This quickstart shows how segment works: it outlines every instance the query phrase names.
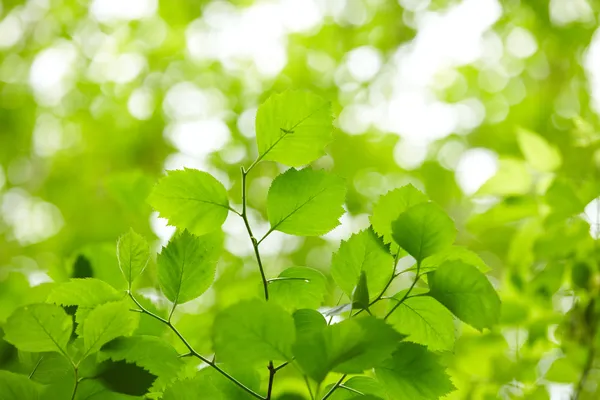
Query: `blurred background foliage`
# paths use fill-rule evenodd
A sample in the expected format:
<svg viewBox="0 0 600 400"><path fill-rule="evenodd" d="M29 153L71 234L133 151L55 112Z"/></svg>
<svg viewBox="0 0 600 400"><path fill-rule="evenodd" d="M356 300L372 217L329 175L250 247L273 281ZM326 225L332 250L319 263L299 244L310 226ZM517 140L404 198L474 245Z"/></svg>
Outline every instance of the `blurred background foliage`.
<svg viewBox="0 0 600 400"><path fill-rule="evenodd" d="M153 240L157 252L174 231L145 202L150 189L165 169L192 167L209 171L226 185L235 204L240 202L240 165L249 165L256 156L254 117L257 105L271 93L291 88L309 89L333 101L337 128L329 153L314 164L343 176L348 182L347 212L340 227L323 237L302 239L274 233L264 244L268 274L296 264L327 270L333 252L344 238L368 225L368 213L379 194L411 182L444 207L457 222L460 243L474 249L492 269L491 276L503 299L502 325L482 335L463 325L453 356L446 357L457 390L448 399L535 399L600 398L599 292L600 144L600 36L597 32L600 2L591 0L248 0L228 1L174 0L0 0L0 326L18 305L43 300L50 286L72 277L97 276L123 289L114 249L116 238L131 227ZM176 325L200 352L210 353L210 328L215 311L260 291L258 274L243 226L231 218L224 224L226 253L221 261L216 283L206 296L181 308ZM249 201L258 236L267 229L264 204L271 179L281 171L274 163L261 163L250 178ZM303 383L283 374L277 387L279 398L296 399ZM0 369L19 369L21 364L10 345L0 341ZM138 285L159 306L162 301L152 289L153 276L146 276ZM161 327L148 322L143 331L161 335Z"/></svg>

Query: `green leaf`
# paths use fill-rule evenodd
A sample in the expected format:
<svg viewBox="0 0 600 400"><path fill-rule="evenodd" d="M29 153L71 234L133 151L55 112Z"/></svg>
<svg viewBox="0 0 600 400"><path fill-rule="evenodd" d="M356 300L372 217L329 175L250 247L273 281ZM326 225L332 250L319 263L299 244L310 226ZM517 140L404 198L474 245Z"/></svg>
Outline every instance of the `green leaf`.
<svg viewBox="0 0 600 400"><path fill-rule="evenodd" d="M408 342L401 343L390 359L386 360L381 366L375 368L375 374L384 387L389 398L394 399L427 400L436 400L448 394L455 389L443 366L439 364L438 356L430 352L423 346Z"/></svg>
<svg viewBox="0 0 600 400"><path fill-rule="evenodd" d="M47 385L52 384L56 382L73 379L73 368L70 361L61 354L57 353L37 353L19 352L19 358L26 367L26 370L32 372L30 379L36 382ZM27 357L27 361L23 359Z"/></svg>
<svg viewBox="0 0 600 400"><path fill-rule="evenodd" d="M501 303L498 295L486 277L475 267L459 261L447 261L434 272L428 275L431 296L439 301L463 321L481 331L485 328L490 328L497 323L500 316L500 307Z"/></svg>
<svg viewBox="0 0 600 400"><path fill-rule="evenodd" d="M377 365L386 358L394 351L403 336L398 333L390 326L375 317L368 316L363 318L356 318L345 320L337 324L327 326L319 331L316 331L296 342L293 348L295 359L305 373L317 382L322 382L330 371L345 373L360 373Z"/></svg>
<svg viewBox="0 0 600 400"><path fill-rule="evenodd" d="M374 230L378 235L383 237L384 244L391 244L397 248L396 244L393 243L392 230L392 222L396 220L398 216L412 206L429 201L427 196L410 184L393 190L381 196L373 207L372 215L370 220ZM392 249L395 253L396 249Z"/></svg>
<svg viewBox="0 0 600 400"><path fill-rule="evenodd" d="M295 325L296 330L296 334L299 342L301 337L305 337L317 332L319 332L327 326L327 323L325 319L322 314L315 310L309 309L301 309L294 312L293 317Z"/></svg>
<svg viewBox="0 0 600 400"><path fill-rule="evenodd" d="M419 270L422 272L430 272L434 270L445 262L448 261L461 261L467 264L475 266L483 273L488 272L490 269L484 261L475 253L461 246L451 246L442 251L424 259Z"/></svg>
<svg viewBox="0 0 600 400"><path fill-rule="evenodd" d="M284 173L276 177L269 190L267 201L267 211L272 230L277 230L285 233L302 236L317 236L325 234L339 225L339 218L344 212L343 207L346 191L345 183L343 179L321 170L304 169L298 170L291 168Z"/></svg>
<svg viewBox="0 0 600 400"><path fill-rule="evenodd" d="M256 299L240 302L224 310L218 314L215 320L213 330L213 343L218 359L227 362L242 362L247 365L274 360L291 360L291 347L295 339L295 330L293 317L279 306Z"/></svg>
<svg viewBox="0 0 600 400"><path fill-rule="evenodd" d="M50 304L34 304L19 308L9 317L4 328L5 333L4 340L12 344L20 350L31 352L58 352L66 354L66 347L73 330L73 326L72 317L66 314L62 307Z"/></svg>
<svg viewBox="0 0 600 400"><path fill-rule="evenodd" d="M152 384L155 390L159 390L163 388L170 382L177 378L178 374L185 364L182 359L174 348L164 340L153 336L132 336L130 337L119 337L109 342L102 347L99 361L106 359L110 359L114 361L119 361L124 360L129 363L133 363L145 369L157 377L156 381Z"/></svg>
<svg viewBox="0 0 600 400"><path fill-rule="evenodd" d="M532 167L542 172L551 172L559 168L562 162L562 158L558 149L541 136L524 128L517 128L517 140L520 148L526 160L530 163Z"/></svg>
<svg viewBox="0 0 600 400"><path fill-rule="evenodd" d="M205 172L187 168L183 170L167 171L167 175L160 180L149 197L149 203L159 212L161 217L168 219L168 223L181 229L186 229L197 235L202 235L217 230L225 222L229 209L229 203L225 187L213 176Z"/></svg>
<svg viewBox="0 0 600 400"><path fill-rule="evenodd" d="M312 93L304 91L288 91L272 95L258 108L256 118L256 132L259 155L259 159L275 161L294 167L307 164L324 154L324 148L331 141L332 125L331 107L329 102Z"/></svg>
<svg viewBox="0 0 600 400"><path fill-rule="evenodd" d="M117 244L117 255L120 269L128 283L130 288L136 277L142 273L148 262L150 253L148 244L142 236L130 229L130 231L119 238Z"/></svg>
<svg viewBox="0 0 600 400"><path fill-rule="evenodd" d="M7 371L0 370L0 399L5 400L34 400L41 399L41 386L28 378L27 376L14 373Z"/></svg>
<svg viewBox="0 0 600 400"><path fill-rule="evenodd" d="M378 296L389 280L391 276L394 263L393 258L387 250L381 240L372 229L367 229L355 234L354 234L346 241L342 241L338 252L333 255L331 266L331 275L339 287L350 297L351 297L355 287L358 282L362 272L364 272L367 280L368 291L372 299Z"/></svg>
<svg viewBox="0 0 600 400"><path fill-rule="evenodd" d="M317 308L322 305L327 289L327 284L325 276L319 271L315 269L304 267L291 267L281 272L278 278L269 282L269 289L270 301L278 304L287 310L292 310L304 308Z"/></svg>
<svg viewBox="0 0 600 400"><path fill-rule="evenodd" d="M397 244L399 245L419 262L431 255L445 250L453 244L456 234L456 229L453 222L441 208L432 202L415 205L401 214L392 224L393 237Z"/></svg>
<svg viewBox="0 0 600 400"><path fill-rule="evenodd" d="M511 158L500 158L499 165L497 173L483 184L477 191L477 195L490 195L513 196L527 194L530 190L532 183L531 175L526 164L522 160Z"/></svg>
<svg viewBox="0 0 600 400"><path fill-rule="evenodd" d="M441 351L450 350L454 347L455 335L454 319L452 313L445 307L433 298L424 296L409 297L391 314L387 321L399 332L407 335L406 340L427 346L432 351ZM402 291L393 297L398 300L403 298L407 291ZM397 303L393 301L389 303L392 308Z"/></svg>
<svg viewBox="0 0 600 400"><path fill-rule="evenodd" d="M90 312L85 320L83 331L83 339L84 343L82 360L87 356L100 350L102 346L117 337L131 335L137 326L139 318L139 314L131 312L127 302L112 302L98 306Z"/></svg>
<svg viewBox="0 0 600 400"><path fill-rule="evenodd" d="M367 284L367 279L365 271L361 271L360 277L355 289L352 295L352 305L353 309L363 309L368 310L369 304L369 292Z"/></svg>
<svg viewBox="0 0 600 400"><path fill-rule="evenodd" d="M164 294L173 304L183 304L200 296L208 289L213 282L217 263L220 255L220 235L212 234L199 237L192 234L186 230L175 235L158 256L157 263L159 283Z"/></svg>
<svg viewBox="0 0 600 400"><path fill-rule="evenodd" d="M210 400L248 400L255 399L254 397L211 368L204 368L191 378L176 381L165 390L163 395L162 400L199 400L203 399ZM260 386L260 378L256 371L244 367L228 365L220 365L220 367L226 371L232 376L247 387L258 393Z"/></svg>
<svg viewBox="0 0 600 400"><path fill-rule="evenodd" d="M581 366L575 365L573 361L574 360L565 357L559 358L554 361L545 375L545 379L549 381L568 384L573 382L577 382L580 376Z"/></svg>
<svg viewBox="0 0 600 400"><path fill-rule="evenodd" d="M56 285L48 295L47 302L67 306L78 306L87 308L91 308L109 302L118 300L124 296L107 283L101 280L92 278L74 278L66 282Z"/></svg>

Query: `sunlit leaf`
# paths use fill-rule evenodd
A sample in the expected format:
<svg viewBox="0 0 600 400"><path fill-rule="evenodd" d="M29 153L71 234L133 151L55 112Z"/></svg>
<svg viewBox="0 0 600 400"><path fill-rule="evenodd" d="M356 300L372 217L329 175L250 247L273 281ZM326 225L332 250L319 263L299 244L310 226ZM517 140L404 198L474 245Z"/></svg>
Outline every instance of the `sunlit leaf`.
<svg viewBox="0 0 600 400"><path fill-rule="evenodd" d="M454 347L455 335L454 318L449 310L433 298L424 296L406 298L395 310L390 316L387 321L394 326L395 329L408 336L405 340L424 345L428 347L430 351L439 351L450 350ZM403 291L394 296L396 301L390 301L390 306L394 306L396 302L403 298L407 291Z"/></svg>
<svg viewBox="0 0 600 400"><path fill-rule="evenodd" d="M277 305L258 300L248 300L236 304L220 312L215 319L213 330L214 348L218 359L229 362L242 362L247 365L274 360L286 361L291 359L291 347L295 339L295 330L293 317Z"/></svg>
<svg viewBox="0 0 600 400"><path fill-rule="evenodd" d="M290 234L304 236L316 236L323 235L339 225L339 218L344 212L342 207L345 200L346 189L343 179L323 171L314 170L307 168L301 170L291 169L275 178L269 190L267 201L267 211L272 230L276 230Z"/></svg>
<svg viewBox="0 0 600 400"><path fill-rule="evenodd" d="M522 160L511 158L501 158L499 161L498 172L482 185L477 192L477 194L484 195L522 195L527 193L531 190L532 179L526 164Z"/></svg>
<svg viewBox="0 0 600 400"><path fill-rule="evenodd" d="M296 343L293 348L296 361L307 375L318 382L324 380L328 373L332 371L343 373L360 373L377 365L386 358L394 351L403 336L398 333L390 326L381 320L368 316L363 318L349 319L336 324L327 326L323 329L312 333Z"/></svg>
<svg viewBox="0 0 600 400"><path fill-rule="evenodd" d="M374 230L378 235L383 237L383 239L386 244L390 243L397 248L397 245L393 242L392 233L392 222L396 220L400 214L416 204L427 202L428 200L427 196L410 184L393 190L381 196L373 207L373 211L370 220Z"/></svg>
<svg viewBox="0 0 600 400"><path fill-rule="evenodd" d="M157 259L158 281L165 296L175 304L183 304L200 296L209 288L214 279L216 265L220 255L220 241L218 235L212 234L199 237L192 234L186 230L177 234L171 240L167 246L163 248Z"/></svg>
<svg viewBox="0 0 600 400"><path fill-rule="evenodd" d="M419 262L430 256L443 251L450 247L454 241L456 234L456 229L453 222L441 208L433 203L424 203L413 206L401 214L392 224L393 237L396 243L405 250Z"/></svg>
<svg viewBox="0 0 600 400"><path fill-rule="evenodd" d="M332 125L332 117L330 103L316 95L306 91L288 91L273 95L258 107L256 118L256 131L259 154L260 159L276 161L294 167L307 164L324 154L324 148L331 141Z"/></svg>
<svg viewBox="0 0 600 400"><path fill-rule="evenodd" d="M201 235L217 230L222 225L226 218L229 210L229 202L225 188L216 178L205 172L187 168L183 170L168 171L166 176L160 180L153 190L148 200L153 207L159 212L161 217L168 219L168 223L181 229L188 229L192 234Z"/></svg>
<svg viewBox="0 0 600 400"><path fill-rule="evenodd" d="M5 333L4 340L12 344L20 350L31 352L55 352L66 353L66 348L70 338L73 328L72 318L59 306L50 304L34 304L19 308L10 316L4 328Z"/></svg>
<svg viewBox="0 0 600 400"><path fill-rule="evenodd" d="M430 295L444 305L460 319L479 330L490 328L497 323L500 316L500 298L486 277L475 267L459 261L449 261L440 266L437 270L429 275Z"/></svg>
<svg viewBox="0 0 600 400"><path fill-rule="evenodd" d="M376 377L382 383L389 398L394 399L429 400L437 400L455 389L439 360L437 356L430 352L423 346L411 343L401 343L390 359L385 361L382 365L375 368Z"/></svg>
<svg viewBox="0 0 600 400"><path fill-rule="evenodd" d="M372 229L367 229L355 234L354 234L346 241L341 242L339 250L333 256L331 266L331 275L339 287L350 297L351 297L363 271L365 274L369 294L372 299L378 296L389 280L393 271L393 258L387 250L381 240Z"/></svg>
<svg viewBox="0 0 600 400"><path fill-rule="evenodd" d="M85 320L83 331L84 346L83 349L83 358L100 350L102 346L117 337L131 335L137 326L140 314L129 311L128 303L124 302L112 302L98 306L90 312Z"/></svg>
<svg viewBox="0 0 600 400"><path fill-rule="evenodd" d="M536 169L543 172L550 172L560 167L562 160L561 154L557 148L549 143L545 138L535 133L523 128L517 128L517 138L519 146L526 160Z"/></svg>
<svg viewBox="0 0 600 400"><path fill-rule="evenodd" d="M275 302L287 310L293 310L303 308L317 308L321 306L327 289L327 284L325 276L319 271L311 268L303 267L291 267L281 272L278 278L269 282L269 289L270 301Z"/></svg>
<svg viewBox="0 0 600 400"><path fill-rule="evenodd" d="M145 239L130 228L130 231L120 237L117 243L117 255L119 263L119 266L130 287L135 278L140 275L146 266L149 258L149 248Z"/></svg>
<svg viewBox="0 0 600 400"><path fill-rule="evenodd" d="M66 282L56 285L48 295L47 302L67 306L75 305L82 307L91 308L109 302L118 300L125 295L120 293L107 283L98 279L90 278L75 278Z"/></svg>

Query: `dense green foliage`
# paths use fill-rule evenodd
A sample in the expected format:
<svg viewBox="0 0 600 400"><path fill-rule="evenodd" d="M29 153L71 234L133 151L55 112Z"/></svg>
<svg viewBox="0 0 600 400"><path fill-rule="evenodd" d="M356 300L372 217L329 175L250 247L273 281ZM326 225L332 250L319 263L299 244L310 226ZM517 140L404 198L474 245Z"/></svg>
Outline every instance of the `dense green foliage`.
<svg viewBox="0 0 600 400"><path fill-rule="evenodd" d="M599 399L600 301L600 180L599 75L597 21L600 4L594 0L430 0L314 0L156 1L0 0L0 399L183 399L377 400Z"/></svg>

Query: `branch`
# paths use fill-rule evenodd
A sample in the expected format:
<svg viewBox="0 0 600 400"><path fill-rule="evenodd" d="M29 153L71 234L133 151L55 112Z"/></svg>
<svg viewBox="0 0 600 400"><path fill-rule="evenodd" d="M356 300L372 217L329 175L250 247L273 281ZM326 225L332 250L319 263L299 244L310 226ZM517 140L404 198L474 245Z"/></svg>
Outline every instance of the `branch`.
<svg viewBox="0 0 600 400"><path fill-rule="evenodd" d="M277 371L273 365L273 361L270 361L268 366L269 374L269 379L267 393L266 400L270 400L271 398L272 391L274 379L274 377Z"/></svg>
<svg viewBox="0 0 600 400"><path fill-rule="evenodd" d="M252 390L222 369L212 361L199 354L189 343L175 327L171 322L149 311L139 303L130 291L127 292L129 296L140 309L143 314L146 314L154 318L168 326L188 349L190 356L194 356L213 368L230 381L254 397L261 400L268 400Z"/></svg>
<svg viewBox="0 0 600 400"><path fill-rule="evenodd" d="M323 400L325 400L331 396L338 387L340 387L340 386L347 375L345 373L336 383L325 395L322 399Z"/></svg>
<svg viewBox="0 0 600 400"><path fill-rule="evenodd" d="M383 319L386 320L408 297L416 284L420 277L419 273L420 271L421 262L419 260L417 263L417 268L415 278L411 285L407 291L404 295L392 309L387 313Z"/></svg>
<svg viewBox="0 0 600 400"><path fill-rule="evenodd" d="M250 238L254 251L261 275L264 291L265 299L268 300L269 299L268 286L268 282L265 275L264 269L260 255L258 247L258 242L254 236L247 217L246 185L246 180L248 173L253 166L246 172L243 167L241 168L242 176L242 211L241 216L243 220Z"/></svg>

